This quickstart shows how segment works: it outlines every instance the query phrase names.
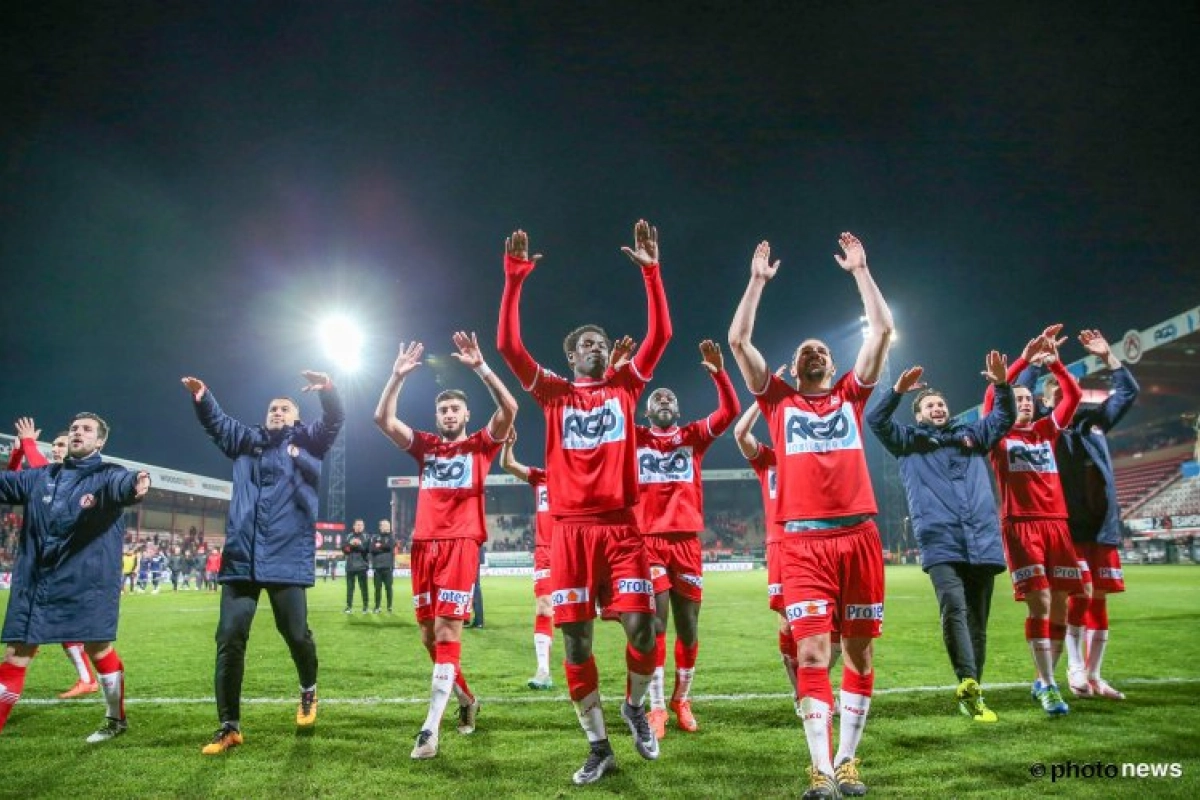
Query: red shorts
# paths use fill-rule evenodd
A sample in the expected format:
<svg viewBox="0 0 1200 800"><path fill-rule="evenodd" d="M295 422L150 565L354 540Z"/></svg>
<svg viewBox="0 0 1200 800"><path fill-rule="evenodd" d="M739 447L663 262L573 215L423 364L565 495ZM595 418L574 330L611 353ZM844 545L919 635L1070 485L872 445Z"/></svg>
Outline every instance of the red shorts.
<svg viewBox="0 0 1200 800"><path fill-rule="evenodd" d="M1020 602L1028 592L1048 589L1076 594L1084 593L1084 584L1066 520L1044 519L1004 521L1003 526L1003 543L1013 584L1014 598Z"/></svg>
<svg viewBox="0 0 1200 800"><path fill-rule="evenodd" d="M817 531L787 534L782 547L782 567L785 613L796 640L839 630L843 638L878 638L881 634L884 611L884 570L881 541L874 521L869 521L831 532Z"/></svg>
<svg viewBox="0 0 1200 800"><path fill-rule="evenodd" d="M1083 573L1082 577L1085 583L1091 583L1095 589L1108 594L1125 592L1125 587L1119 549L1115 546L1096 543L1075 543L1074 547L1079 567Z"/></svg>
<svg viewBox="0 0 1200 800"><path fill-rule="evenodd" d="M783 592L782 566L783 554L783 543L778 541L767 541L766 548L767 591L769 607L772 611L783 612L785 608Z"/></svg>
<svg viewBox="0 0 1200 800"><path fill-rule="evenodd" d="M414 612L419 622L439 617L464 620L469 619L472 613L473 590L479 567L479 543L469 538L418 540L412 543L410 562Z"/></svg>
<svg viewBox="0 0 1200 800"><path fill-rule="evenodd" d="M690 601L698 603L702 601L702 550L699 536L694 533L677 533L673 534L649 534L642 536L655 594L672 590Z"/></svg>
<svg viewBox="0 0 1200 800"><path fill-rule="evenodd" d="M551 595L556 625L594 619L597 605L613 613L635 612L654 613L653 588L642 538L634 523L613 524L577 523L555 521L551 547Z"/></svg>
<svg viewBox="0 0 1200 800"><path fill-rule="evenodd" d="M536 545L534 553L534 568L533 577L535 598L551 594L551 584L550 580L551 572L551 549L549 545Z"/></svg>

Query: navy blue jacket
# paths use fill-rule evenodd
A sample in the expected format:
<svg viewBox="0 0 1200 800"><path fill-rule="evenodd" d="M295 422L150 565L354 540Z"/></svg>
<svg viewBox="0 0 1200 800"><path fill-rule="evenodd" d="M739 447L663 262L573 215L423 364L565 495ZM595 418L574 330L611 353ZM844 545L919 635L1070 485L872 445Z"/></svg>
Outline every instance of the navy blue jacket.
<svg viewBox="0 0 1200 800"><path fill-rule="evenodd" d="M1112 371L1113 392L1097 407L1080 408L1058 439L1055 455L1068 511L1068 524L1073 541L1117 546L1121 544L1120 509L1117 500L1114 470L1105 435L1120 421L1132 406L1140 391L1140 387L1127 368L1123 367ZM1023 371L1016 384L1034 390L1037 382L1045 370L1032 366ZM1089 473L1092 480L1102 481L1103 492L1087 492ZM1036 416L1044 416L1050 410L1038 402Z"/></svg>
<svg viewBox="0 0 1200 800"><path fill-rule="evenodd" d="M898 458L914 532L921 551L923 570L944 563L959 563L994 567L997 574L1005 568L999 521L988 463L988 452L1011 428L1017 416L1011 386L997 386L995 407L986 417L969 424L950 424L940 429L929 424L907 425L896 423L892 418L903 397L890 388L867 416L867 423L889 452Z"/></svg>
<svg viewBox="0 0 1200 800"><path fill-rule="evenodd" d="M248 582L311 586L315 581L315 526L319 501L318 492L322 459L337 437L344 421L344 412L335 388L318 391L323 410L323 419L271 431L260 425L250 427L226 415L208 389L194 406L200 422L219 449L234 462L232 495L218 581L222 583Z"/></svg>
<svg viewBox="0 0 1200 800"><path fill-rule="evenodd" d="M117 637L125 507L134 504L136 473L115 464L103 462L98 453L83 459L67 459L64 463L0 474L0 503L24 505L24 515L1 641L39 644L70 641L111 642Z"/></svg>

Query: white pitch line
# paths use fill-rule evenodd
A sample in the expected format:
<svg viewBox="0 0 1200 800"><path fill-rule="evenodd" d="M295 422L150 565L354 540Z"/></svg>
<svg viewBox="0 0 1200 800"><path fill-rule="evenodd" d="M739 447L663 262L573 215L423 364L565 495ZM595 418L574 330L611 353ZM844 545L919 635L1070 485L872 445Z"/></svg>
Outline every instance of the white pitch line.
<svg viewBox="0 0 1200 800"><path fill-rule="evenodd" d="M418 705L428 703L429 697L370 697L342 698L320 696L321 706ZM692 699L699 702L736 702L766 700L791 700L793 695L786 693L739 693L735 694L693 694ZM480 702L489 705L516 705L532 703L569 702L569 696L537 693L524 697L480 697ZM127 697L124 703L138 705L202 705L215 703L215 697L176 698L141 698ZM899 687L878 689L873 692L873 696L951 692L956 689L957 685L936 686ZM1162 678L1132 678L1120 680L1120 685L1176 685L1200 683L1200 677L1166 677ZM100 697L63 700L55 698L41 698L21 699L20 704L49 706L62 705L97 704L103 701ZM248 705L289 705L298 702L296 697L242 698L241 703ZM1027 688L1030 682L984 684L987 690Z"/></svg>

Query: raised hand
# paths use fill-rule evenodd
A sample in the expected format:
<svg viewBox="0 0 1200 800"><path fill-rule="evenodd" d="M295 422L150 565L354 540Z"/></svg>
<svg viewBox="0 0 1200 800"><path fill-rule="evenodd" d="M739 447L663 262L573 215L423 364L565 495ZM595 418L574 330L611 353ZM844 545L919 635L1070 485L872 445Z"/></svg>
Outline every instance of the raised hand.
<svg viewBox="0 0 1200 800"><path fill-rule="evenodd" d="M637 344L630 336L626 335L613 342L610 350L608 368L614 371L618 369L631 359Z"/></svg>
<svg viewBox="0 0 1200 800"><path fill-rule="evenodd" d="M149 473L145 471L141 471L137 473L134 486L134 494L135 500L140 500L144 498L148 492L151 486L151 479Z"/></svg>
<svg viewBox="0 0 1200 800"><path fill-rule="evenodd" d="M506 255L506 272L513 277L524 277L531 272L542 257L541 253L529 257L529 242L528 235L523 230L517 229L505 241ZM510 263L514 261L523 263L518 264Z"/></svg>
<svg viewBox="0 0 1200 800"><path fill-rule="evenodd" d="M659 263L658 235L657 229L644 220L639 220L635 225L634 232L635 248L622 247L622 250L633 263L643 267L653 264Z"/></svg>
<svg viewBox="0 0 1200 800"><path fill-rule="evenodd" d="M902 373L897 380L893 388L897 394L904 394L911 391L925 388L926 384L920 381L923 375L923 367L919 365L915 365Z"/></svg>
<svg viewBox="0 0 1200 800"><path fill-rule="evenodd" d="M41 430L36 428L33 418L27 417L22 417L15 421L16 434L18 439L32 439L36 441L40 437Z"/></svg>
<svg viewBox="0 0 1200 800"><path fill-rule="evenodd" d="M301 392L319 391L332 387L332 382L327 373L305 370L300 374L307 380L307 385L302 388Z"/></svg>
<svg viewBox="0 0 1200 800"><path fill-rule="evenodd" d="M393 375L397 378L404 378L421 365L421 357L423 353L423 344L419 342L411 342L407 346L403 343L400 344L398 355L393 365Z"/></svg>
<svg viewBox="0 0 1200 800"><path fill-rule="evenodd" d="M771 254L769 242L763 240L756 248L751 265L751 274L753 278L761 278L768 281L774 277L780 265L780 261L771 262L770 258Z"/></svg>
<svg viewBox="0 0 1200 800"><path fill-rule="evenodd" d="M845 256L835 254L834 257L841 268L849 272L853 272L867 267L867 262L865 250L860 240L850 232L842 232L839 237L839 244Z"/></svg>
<svg viewBox="0 0 1200 800"><path fill-rule="evenodd" d="M195 401L199 402L206 390L206 386L204 382L197 378L188 376L181 379L181 382L193 397Z"/></svg>
<svg viewBox="0 0 1200 800"><path fill-rule="evenodd" d="M483 364L484 360L474 332L468 333L460 331L453 334L453 342L460 352L450 353L452 357L468 368L475 369Z"/></svg>
<svg viewBox="0 0 1200 800"><path fill-rule="evenodd" d="M985 357L985 369L981 373L990 383L999 385L1005 383L1007 379L1007 357L996 350L992 350Z"/></svg>
<svg viewBox="0 0 1200 800"><path fill-rule="evenodd" d="M1099 330L1084 329L1078 337L1081 344L1087 352L1102 359L1107 359L1111 351L1111 346Z"/></svg>
<svg viewBox="0 0 1200 800"><path fill-rule="evenodd" d="M701 342L699 346L702 358L702 366L711 373L715 374L719 372L723 369L723 356L720 347L712 340L705 339Z"/></svg>

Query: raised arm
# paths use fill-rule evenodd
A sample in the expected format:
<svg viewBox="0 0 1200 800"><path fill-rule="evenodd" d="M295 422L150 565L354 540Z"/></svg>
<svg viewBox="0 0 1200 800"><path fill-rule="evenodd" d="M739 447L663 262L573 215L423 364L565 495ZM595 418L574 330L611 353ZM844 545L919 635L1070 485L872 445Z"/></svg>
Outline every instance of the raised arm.
<svg viewBox="0 0 1200 800"><path fill-rule="evenodd" d="M402 342L391 373L374 412L374 423L399 449L407 451L411 445L414 437L413 429L396 416L397 403L402 386L407 376L420 366L424 346L419 342L412 342L405 346Z"/></svg>
<svg viewBox="0 0 1200 800"><path fill-rule="evenodd" d="M509 436L518 409L517 402L500 379L491 369L484 360L474 332L469 334L461 331L454 334L453 340L459 352L451 354L456 360L475 371L487 388L497 408L488 424L489 433L495 441L505 441Z"/></svg>
<svg viewBox="0 0 1200 800"><path fill-rule="evenodd" d="M699 346L702 357L702 365L710 374L716 386L718 398L718 408L707 417L708 430L714 438L720 436L734 421L741 410L736 391L723 364L723 357L719 346L711 340L703 340Z"/></svg>
<svg viewBox="0 0 1200 800"><path fill-rule="evenodd" d="M210 438L227 457L232 459L237 457L246 449L252 438L252 433L249 427L225 414L204 382L197 378L189 376L180 380L193 398L195 414Z"/></svg>
<svg viewBox="0 0 1200 800"><path fill-rule="evenodd" d="M524 281L533 270L542 255L529 256L528 236L523 230L516 230L506 241L506 249L504 261L505 283L502 295L497 335L497 347L503 359L518 379L522 387L528 390L534 383L541 368L526 349L521 338L520 307L521 288Z"/></svg>
<svg viewBox="0 0 1200 800"><path fill-rule="evenodd" d="M756 395L765 391L769 377L769 371L765 358L751 342L757 309L760 302L763 288L775 275L781 263L777 259L773 264L770 260L770 244L764 240L757 247L752 259L750 280L737 308L728 333L728 338L732 353L749 390Z"/></svg>
<svg viewBox="0 0 1200 800"><path fill-rule="evenodd" d="M1074 377L1061 362L1057 355L1057 348L1047 362L1051 372L1058 380L1062 393L1062 397L1053 410L1052 415L1057 426L1061 429L1066 428L1070 423L1082 399L1082 391L1080 385Z"/></svg>
<svg viewBox="0 0 1200 800"><path fill-rule="evenodd" d="M1078 339L1088 352L1100 358L1112 372L1113 392L1108 396L1094 415L1089 415L1106 433L1118 423L1133 405L1140 392L1140 386L1129 371L1121 362L1112 350L1108 342L1098 330L1083 330Z"/></svg>
<svg viewBox="0 0 1200 800"><path fill-rule="evenodd" d="M761 414L757 403L752 403L739 417L734 426L734 436L741 454L747 459L753 458L757 453L760 447L760 443L751 431Z"/></svg>
<svg viewBox="0 0 1200 800"><path fill-rule="evenodd" d="M889 308L869 271L865 251L860 240L849 232L843 232L838 239L844 254L834 256L840 267L850 273L855 281L862 299L868 327L866 335L855 362L854 372L862 384L873 385L880 377L894 329L894 322Z"/></svg>
<svg viewBox="0 0 1200 800"><path fill-rule="evenodd" d="M31 468L46 466L49 462L38 449L36 444L41 432L36 426L32 417L21 417L15 423L15 427L17 440L14 444L8 466L9 470L20 469L22 456Z"/></svg>
<svg viewBox="0 0 1200 800"><path fill-rule="evenodd" d="M1012 427L1015 422L1017 414L1013 389L1008 379L1008 369L1005 356L992 349L985 358L985 369L982 373L989 383L989 390L995 399L995 407L991 409L987 415L972 424L982 452L990 451Z"/></svg>
<svg viewBox="0 0 1200 800"><path fill-rule="evenodd" d="M332 446L345 422L345 413L340 397L329 376L324 373L306 370L301 373L308 383L301 392L317 392L322 406L322 418L309 426L308 431L311 441L311 452L321 458Z"/></svg>
<svg viewBox="0 0 1200 800"><path fill-rule="evenodd" d="M509 437L504 440L500 455L500 463L503 470L514 477L528 483L530 478L531 469L516 459L514 449L517 438L517 432L514 426L510 431Z"/></svg>
<svg viewBox="0 0 1200 800"><path fill-rule="evenodd" d="M925 384L921 382L923 367L917 365L905 370L874 407L866 415L867 424L886 449L895 456L903 456L910 452L912 441L912 427L895 422L893 418L905 393L923 388Z"/></svg>
<svg viewBox="0 0 1200 800"><path fill-rule="evenodd" d="M1010 385L1023 385L1017 382L1024 372L1033 362L1044 363L1052 351L1057 358L1057 347L1064 341L1057 338L1062 326L1061 324L1054 324L1049 326L1040 334L1029 341L1018 358L1008 367L1005 382ZM990 382L985 392L982 411L985 415L991 412L994 405L994 384ZM1034 387L1029 386L1031 393Z"/></svg>
<svg viewBox="0 0 1200 800"><path fill-rule="evenodd" d="M641 377L649 379L662 356L673 333L667 300L661 277L657 229L644 220L638 220L634 228L635 248L623 247L622 250L631 261L641 267L647 298L647 332L641 347L633 357L633 366Z"/></svg>

